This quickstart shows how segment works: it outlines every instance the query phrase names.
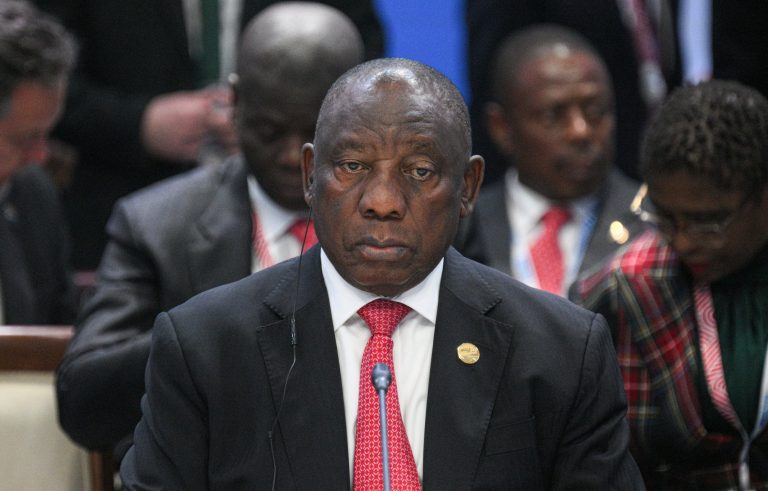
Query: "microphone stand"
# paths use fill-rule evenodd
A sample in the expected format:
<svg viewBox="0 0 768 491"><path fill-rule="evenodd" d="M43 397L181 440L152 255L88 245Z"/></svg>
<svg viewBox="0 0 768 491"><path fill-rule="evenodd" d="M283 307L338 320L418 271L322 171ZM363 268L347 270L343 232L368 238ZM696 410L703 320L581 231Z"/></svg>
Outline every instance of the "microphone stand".
<svg viewBox="0 0 768 491"><path fill-rule="evenodd" d="M373 385L378 394L379 400L379 406L380 428L382 447L383 479L384 491L390 491L391 487L390 480L390 473L388 447L387 430L386 395L388 388L391 383L391 372L388 366L384 363L379 363L373 366L371 377Z"/></svg>

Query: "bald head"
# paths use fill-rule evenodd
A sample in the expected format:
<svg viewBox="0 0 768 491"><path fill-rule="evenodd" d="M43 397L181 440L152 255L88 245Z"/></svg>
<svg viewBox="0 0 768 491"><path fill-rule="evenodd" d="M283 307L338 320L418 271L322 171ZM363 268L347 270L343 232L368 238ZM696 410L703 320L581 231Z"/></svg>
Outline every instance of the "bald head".
<svg viewBox="0 0 768 491"><path fill-rule="evenodd" d="M318 90L324 93L334 80L346 70L362 61L364 53L362 38L351 20L338 10L326 5L308 2L287 2L276 4L264 10L250 22L243 33L237 68L241 84L247 88L252 82L263 86L288 85L297 90Z"/></svg>
<svg viewBox="0 0 768 491"><path fill-rule="evenodd" d="M457 154L467 158L471 151L471 136L468 111L460 92L446 76L433 68L413 60L397 58L384 58L370 61L354 67L339 78L329 90L324 101L318 119L317 142L324 132L324 120L339 119L339 114L349 110L355 113L357 104L363 104L365 100L379 92L393 88L398 90L390 90L394 97L410 97L414 105L418 103L413 109L436 121L442 121L455 137L454 143Z"/></svg>

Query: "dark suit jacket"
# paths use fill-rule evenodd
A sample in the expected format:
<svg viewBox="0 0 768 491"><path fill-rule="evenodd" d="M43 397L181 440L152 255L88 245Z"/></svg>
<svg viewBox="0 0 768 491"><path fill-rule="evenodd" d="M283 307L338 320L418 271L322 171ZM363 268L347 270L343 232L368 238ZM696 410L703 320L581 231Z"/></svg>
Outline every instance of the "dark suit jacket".
<svg viewBox="0 0 768 491"><path fill-rule="evenodd" d="M768 21L768 3L760 0L743 0L736 2L725 0L712 0L712 34L713 78L737 80L760 91L764 96L768 97L768 48L764 40L765 25Z"/></svg>
<svg viewBox="0 0 768 491"><path fill-rule="evenodd" d="M592 44L604 60L612 78L616 102L617 163L626 174L636 178L639 142L648 114L646 105L641 96L638 75L638 64L632 35L624 22L616 0L472 0L465 3L468 28L469 70L472 99L471 111L473 128L474 151L487 158L491 181L500 177L506 167L503 157L499 154L488 135L483 122L483 105L492 98L490 70L494 52L504 38L513 32L538 23L553 23L563 25L584 35ZM671 57L665 71L669 86L677 84L680 77L676 58ZM665 50L675 52L674 37Z"/></svg>
<svg viewBox="0 0 768 491"><path fill-rule="evenodd" d="M511 275L510 250L512 239L505 196L505 182L502 180L482 190L475 210L459 235L455 244L460 251L468 257ZM629 232L629 241L645 228L640 219L629 211L630 204L637 191L638 185L617 172L612 172L607 183L599 193L599 204L598 217L579 269L579 274L594 267L610 256L622 244L615 242L610 233L611 222L619 220Z"/></svg>
<svg viewBox="0 0 768 491"><path fill-rule="evenodd" d="M440 289L426 414L423 488L428 489L643 489L642 481L627 449L628 438L623 390L605 320L560 298L522 286L507 276L473 262L449 249ZM267 433L271 431L292 358L290 318L298 271L296 258L206 293L158 317L153 333L152 349L147 372L147 394L142 403L143 417L134 434L135 445L123 461L122 476L127 489L148 489L152 485L166 489L270 489L274 471ZM328 299L321 272L318 246L304 256L295 314L297 330L296 363L290 375L274 438L278 489L349 489L350 479L341 379ZM468 366L457 360L456 347L466 341L480 347L480 362Z"/></svg>
<svg viewBox="0 0 768 491"><path fill-rule="evenodd" d="M150 332L155 316L210 288L242 278L251 273L251 208L248 196L245 165L240 158L232 158L219 167L203 167L152 186L119 201L108 226L110 238L99 272L98 284L93 297L86 304L76 324L76 333L59 368L57 382L60 423L77 443L90 448L110 447L131 433L140 417L140 400L144 390L144 369L149 352Z"/></svg>
<svg viewBox="0 0 768 491"><path fill-rule="evenodd" d="M75 293L68 271L69 244L56 191L49 177L40 166L28 166L10 177L7 197L0 199L0 284L2 288L2 305L5 324L68 324L73 321L75 310Z"/></svg>
<svg viewBox="0 0 768 491"><path fill-rule="evenodd" d="M198 74L196 62L189 56L182 0L35 0L44 8L59 16L78 38L81 48L78 66L72 78L65 113L53 134L78 148L80 160L64 199L75 245L74 264L77 269L95 269L107 241L104 227L115 202L118 198L149 184L189 168L193 163L161 161L147 156L140 143L140 127L145 107L153 97L166 93L197 88ZM383 35L371 0L323 0L348 14L360 29L369 57L377 57L383 52ZM242 22L244 26L256 13L277 0L243 0Z"/></svg>

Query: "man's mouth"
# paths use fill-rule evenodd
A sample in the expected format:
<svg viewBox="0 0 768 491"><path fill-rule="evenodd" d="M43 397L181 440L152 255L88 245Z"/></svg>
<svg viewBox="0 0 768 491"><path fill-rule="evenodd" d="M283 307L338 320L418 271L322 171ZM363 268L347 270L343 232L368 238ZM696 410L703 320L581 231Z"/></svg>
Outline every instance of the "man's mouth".
<svg viewBox="0 0 768 491"><path fill-rule="evenodd" d="M406 254L408 247L401 242L394 239L377 240L372 238L364 240L357 244L357 249L363 257L369 260L382 261L395 261L399 260Z"/></svg>

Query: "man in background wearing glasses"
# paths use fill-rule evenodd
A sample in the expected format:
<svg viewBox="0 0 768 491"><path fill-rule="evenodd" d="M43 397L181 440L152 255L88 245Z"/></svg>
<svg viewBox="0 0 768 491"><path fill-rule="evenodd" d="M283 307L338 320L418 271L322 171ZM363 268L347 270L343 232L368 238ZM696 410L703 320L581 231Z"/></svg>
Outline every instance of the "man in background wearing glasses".
<svg viewBox="0 0 768 491"><path fill-rule="evenodd" d="M604 315L613 329L628 402L628 412L635 457L643 469L649 489L764 489L768 484L768 368L765 363L768 332L768 101L755 90L733 82L713 81L676 90L651 123L642 148L641 167L646 183L633 204L633 212L656 227L619 252L603 269L577 282L572 294L582 305Z"/></svg>

